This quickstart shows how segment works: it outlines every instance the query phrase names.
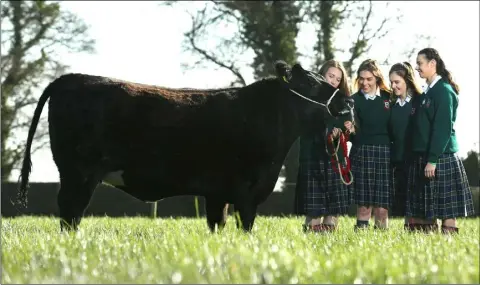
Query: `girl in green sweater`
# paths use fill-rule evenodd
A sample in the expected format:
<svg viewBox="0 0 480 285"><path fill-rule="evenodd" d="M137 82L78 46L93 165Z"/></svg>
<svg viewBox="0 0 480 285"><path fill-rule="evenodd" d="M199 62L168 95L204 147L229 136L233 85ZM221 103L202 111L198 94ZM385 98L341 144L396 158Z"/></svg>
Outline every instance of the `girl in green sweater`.
<svg viewBox="0 0 480 285"><path fill-rule="evenodd" d="M341 183L340 174L335 172L330 162L330 157L326 151L326 142L328 134L332 134L336 144L341 133L346 131L344 124L346 118L341 117L337 118L327 117L326 124L318 124L323 118L318 118L317 122L312 123L319 125L316 131L300 137L299 173L298 174L296 192L297 204L305 211L301 211L307 216L304 225L304 230L317 232L332 231L337 230L337 216L346 214L351 203L348 185ZM321 68L319 73L333 86L340 89L340 91L348 95L350 94L347 82L346 73L344 68L340 62L333 60L329 60L324 63ZM338 156L341 161L347 155L341 147L338 151Z"/></svg>
<svg viewBox="0 0 480 285"><path fill-rule="evenodd" d="M420 97L419 103L415 110L412 139L413 163L409 173L409 182L406 215L415 218L410 226L412 230L417 229L428 231L438 230L437 219L442 219L442 233L458 232L456 218L472 215L474 211L471 191L463 164L457 153L459 149L454 127L457 115L459 87L453 80L437 50L430 48L425 48L417 54L417 70L422 78L426 79L427 88Z"/></svg>
<svg viewBox="0 0 480 285"><path fill-rule="evenodd" d="M354 199L357 206L357 223L354 229L367 228L374 208L375 228L384 229L388 228L388 210L391 206L393 191L390 164L390 156L391 138L389 133L390 105L391 93L387 85L376 60L366 59L360 66L357 72L356 86L358 91L353 95L357 119L355 123L356 134L351 135L352 147L350 154L352 165Z"/></svg>
<svg viewBox="0 0 480 285"><path fill-rule="evenodd" d="M414 70L408 62L394 64L391 68L389 74L393 95L391 116L390 121L390 131L392 135L391 164L393 172L394 190L392 213L399 216L405 216L406 201L408 174L408 168L410 156L411 140L411 126L413 114L412 103L419 97L422 92L415 80ZM408 228L408 217L405 217L405 228Z"/></svg>

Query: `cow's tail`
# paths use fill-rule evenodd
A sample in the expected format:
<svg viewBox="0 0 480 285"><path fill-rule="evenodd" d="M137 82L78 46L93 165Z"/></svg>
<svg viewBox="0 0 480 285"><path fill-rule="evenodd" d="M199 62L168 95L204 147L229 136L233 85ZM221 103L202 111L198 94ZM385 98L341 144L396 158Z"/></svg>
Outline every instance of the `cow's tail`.
<svg viewBox="0 0 480 285"><path fill-rule="evenodd" d="M39 100L36 107L29 130L28 135L27 141L24 154L23 162L19 179L19 186L17 194L17 204L20 204L26 207L28 202L27 197L29 178L32 166L31 159L31 147L38 123L44 106L46 102L49 98L52 92L51 90L53 83L51 83L44 91Z"/></svg>

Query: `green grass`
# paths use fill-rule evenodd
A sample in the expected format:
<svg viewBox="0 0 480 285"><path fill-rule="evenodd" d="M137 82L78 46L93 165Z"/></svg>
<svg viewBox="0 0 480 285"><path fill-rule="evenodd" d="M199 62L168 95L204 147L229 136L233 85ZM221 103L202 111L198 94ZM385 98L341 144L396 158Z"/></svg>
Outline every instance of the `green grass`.
<svg viewBox="0 0 480 285"><path fill-rule="evenodd" d="M479 219L459 220L460 232L458 236L451 237L435 234L407 233L403 231L403 221L399 219L391 220L390 231L382 232L371 230L361 233L353 233L354 218L340 218L340 229L337 233L321 235L301 232L301 218L257 218L253 234L245 234L234 229L234 220L230 217L225 231L221 234L209 234L205 219L160 219L152 220L145 218L87 218L82 221L81 230L72 234L59 233L58 219L53 218L2 218L2 283L174 283L338 283L417 283L421 284L458 283L479 283Z"/></svg>

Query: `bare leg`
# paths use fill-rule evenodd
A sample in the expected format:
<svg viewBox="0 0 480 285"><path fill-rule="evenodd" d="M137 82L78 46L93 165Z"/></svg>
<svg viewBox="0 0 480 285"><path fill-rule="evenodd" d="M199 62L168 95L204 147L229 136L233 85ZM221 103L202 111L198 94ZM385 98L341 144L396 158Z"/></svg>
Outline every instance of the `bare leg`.
<svg viewBox="0 0 480 285"><path fill-rule="evenodd" d="M322 216L317 217L309 216L307 215L305 218L305 223L304 221L303 229L304 231L308 231L312 230L313 231L317 231L322 222Z"/></svg>
<svg viewBox="0 0 480 285"><path fill-rule="evenodd" d="M450 218L452 219L446 219L442 220L442 233L446 234L453 233L458 233L458 229L455 218Z"/></svg>
<svg viewBox="0 0 480 285"><path fill-rule="evenodd" d="M323 224L332 226L336 226L337 224L338 217L336 216L329 215L324 218Z"/></svg>
<svg viewBox="0 0 480 285"><path fill-rule="evenodd" d="M337 226L337 216L336 216L329 215L324 218L323 225L322 223L323 229L321 230L328 232L332 232L336 230Z"/></svg>
<svg viewBox="0 0 480 285"><path fill-rule="evenodd" d="M375 227L379 229L387 229L388 227L388 209L380 207L376 207L374 210L375 222Z"/></svg>
<svg viewBox="0 0 480 285"><path fill-rule="evenodd" d="M371 217L372 209L371 207L362 206L358 206L357 211L357 223L355 226L355 230L359 229L363 229L368 228L369 221Z"/></svg>

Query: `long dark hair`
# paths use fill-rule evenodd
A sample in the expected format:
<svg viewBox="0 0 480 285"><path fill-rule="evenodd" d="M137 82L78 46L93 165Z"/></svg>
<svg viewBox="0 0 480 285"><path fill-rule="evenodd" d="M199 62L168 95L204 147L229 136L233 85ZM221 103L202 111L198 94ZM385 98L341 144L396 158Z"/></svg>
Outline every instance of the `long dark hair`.
<svg viewBox="0 0 480 285"><path fill-rule="evenodd" d="M445 64L443 60L440 56L437 50L433 48L424 48L418 52L418 55L423 54L426 58L428 61L435 60L436 62L436 70L437 74L441 76L447 80L447 81L452 87L457 94L457 96L460 90L458 85L453 79L451 74L449 70L447 70Z"/></svg>
<svg viewBox="0 0 480 285"><path fill-rule="evenodd" d="M407 87L407 92L410 91L413 93L413 96L417 96L421 94L422 94L422 92L420 87L415 80L414 74L414 70L410 63L406 61L405 62L397 63L392 66L389 72L389 76L393 73L397 73L396 74L404 79L406 83ZM392 93L391 97L392 101L392 103L396 99L393 92Z"/></svg>

